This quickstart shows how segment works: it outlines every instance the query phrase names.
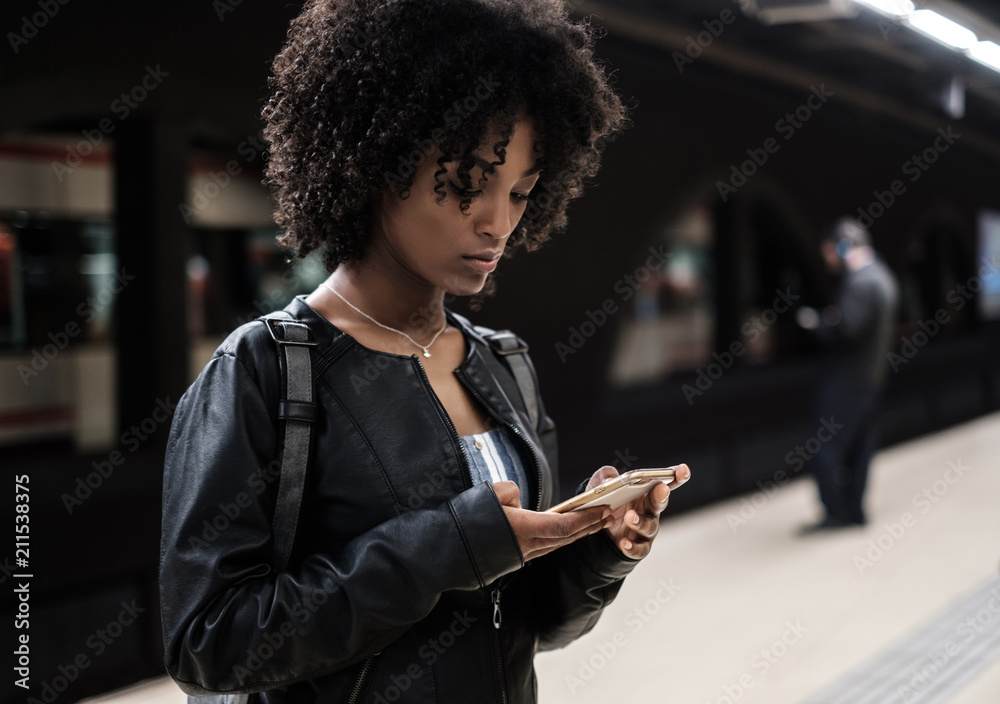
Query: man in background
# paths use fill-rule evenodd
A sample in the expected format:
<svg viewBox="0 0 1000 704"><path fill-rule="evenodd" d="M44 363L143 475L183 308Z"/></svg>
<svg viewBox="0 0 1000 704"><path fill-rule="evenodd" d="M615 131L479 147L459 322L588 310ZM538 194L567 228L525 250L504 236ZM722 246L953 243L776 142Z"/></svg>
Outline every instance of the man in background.
<svg viewBox="0 0 1000 704"><path fill-rule="evenodd" d="M827 351L822 377L817 390L816 408L820 417L829 419L837 430L811 461L825 515L819 522L802 529L803 534L866 523L863 500L870 461L877 445L881 413L881 394L886 382L887 358L895 328L899 291L897 279L873 249L869 232L855 219L846 217L838 220L825 235L821 244L821 252L828 269L841 277L835 304L820 312L808 307L799 308L797 319L801 326L814 332Z"/></svg>

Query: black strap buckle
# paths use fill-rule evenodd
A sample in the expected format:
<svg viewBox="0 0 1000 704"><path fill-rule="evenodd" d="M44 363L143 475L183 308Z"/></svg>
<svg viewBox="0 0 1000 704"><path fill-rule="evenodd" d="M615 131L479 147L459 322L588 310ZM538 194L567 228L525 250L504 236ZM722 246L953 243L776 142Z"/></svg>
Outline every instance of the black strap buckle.
<svg viewBox="0 0 1000 704"><path fill-rule="evenodd" d="M529 349L526 343L519 342L517 336L511 332L507 331L501 331L491 335L487 338L494 343L495 353L505 356L525 352Z"/></svg>
<svg viewBox="0 0 1000 704"><path fill-rule="evenodd" d="M286 319L268 318L264 318L271 335L274 340L279 344L306 346L316 346L320 343L312 338L312 331L310 327L303 323ZM307 340L296 340L290 339L284 336L284 331L280 332L275 328L277 323L287 326L296 326L302 328L306 331Z"/></svg>

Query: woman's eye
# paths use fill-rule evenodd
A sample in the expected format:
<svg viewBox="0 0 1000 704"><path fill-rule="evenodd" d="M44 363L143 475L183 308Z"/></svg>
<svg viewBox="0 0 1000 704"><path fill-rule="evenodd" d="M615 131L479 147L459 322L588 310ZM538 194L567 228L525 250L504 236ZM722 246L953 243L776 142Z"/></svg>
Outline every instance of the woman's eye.
<svg viewBox="0 0 1000 704"><path fill-rule="evenodd" d="M449 185L456 194L464 198L465 197L475 198L481 194L483 190L476 190L466 189L460 185L453 182L449 182Z"/></svg>
<svg viewBox="0 0 1000 704"><path fill-rule="evenodd" d="M528 201L530 194L524 193L511 193L511 197L515 202L520 203L524 203Z"/></svg>

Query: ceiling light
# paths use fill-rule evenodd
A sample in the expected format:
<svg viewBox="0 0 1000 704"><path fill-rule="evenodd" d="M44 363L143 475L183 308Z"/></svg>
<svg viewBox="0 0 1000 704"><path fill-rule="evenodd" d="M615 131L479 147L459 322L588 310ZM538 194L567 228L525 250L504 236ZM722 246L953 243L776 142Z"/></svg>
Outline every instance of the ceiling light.
<svg viewBox="0 0 1000 704"><path fill-rule="evenodd" d="M915 6L911 0L855 0L855 2L869 8L877 11L887 16L898 18L903 18L907 16L915 10Z"/></svg>
<svg viewBox="0 0 1000 704"><path fill-rule="evenodd" d="M977 43L977 37L975 33L931 10L918 10L911 13L906 19L907 24L912 28L941 43L954 48L964 50L969 48Z"/></svg>
<svg viewBox="0 0 1000 704"><path fill-rule="evenodd" d="M1000 45L990 41L980 41L969 48L967 51L968 56L981 63L1000 72Z"/></svg>

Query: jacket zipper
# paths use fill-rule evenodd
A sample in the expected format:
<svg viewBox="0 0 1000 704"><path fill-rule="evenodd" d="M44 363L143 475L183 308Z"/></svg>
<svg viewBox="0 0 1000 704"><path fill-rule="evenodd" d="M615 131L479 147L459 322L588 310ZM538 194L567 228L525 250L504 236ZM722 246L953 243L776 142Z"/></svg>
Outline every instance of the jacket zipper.
<svg viewBox="0 0 1000 704"><path fill-rule="evenodd" d="M466 377L460 368L455 370L456 375L462 383L484 407L490 410L493 417L502 423L519 437L529 449L536 470L537 482L537 490L535 500L535 511L541 511L542 483L542 475L541 466L537 454L530 443L517 425L508 421L499 414L493 406Z"/></svg>
<svg viewBox="0 0 1000 704"><path fill-rule="evenodd" d="M508 702L501 645L499 632L502 624L502 612L500 607L501 587L506 578L505 574L493 584L492 589L484 587L493 606L493 623L494 629L491 635L493 644L496 675L500 690L500 702L504 704ZM537 478L537 489L535 501L536 510L541 510L542 482L542 470L537 454L518 426L508 421L499 414L496 409L465 376L461 369L456 369L455 373L462 383L485 408L489 410L494 419L498 420L518 436L528 448L535 466ZM430 393L437 408L444 419L465 461L465 475L467 488L472 486L471 472L469 468L469 459L455 427L443 406L431 386L425 370L416 355L410 355Z"/></svg>
<svg viewBox="0 0 1000 704"><path fill-rule="evenodd" d="M499 578L494 584L491 594L491 599L494 608L493 615L493 623L494 629L491 634L491 638L494 652L494 660L496 668L496 676L499 687L500 700L501 704L506 704L507 698L505 674L500 637L500 631L502 619L502 614L500 608L501 586L507 575Z"/></svg>
<svg viewBox="0 0 1000 704"><path fill-rule="evenodd" d="M370 670L375 658L379 654L377 653L370 656L364 661L355 681L354 685L351 689L346 704L356 704L364 685L367 676Z"/></svg>
<svg viewBox="0 0 1000 704"><path fill-rule="evenodd" d="M453 444L457 446L464 460L463 475L466 488L471 488L472 484L471 470L469 468L470 463L468 455L454 425L436 394L433 390L425 371L417 356L414 353L410 358L417 369L433 400L435 405L450 431L453 439Z"/></svg>
<svg viewBox="0 0 1000 704"><path fill-rule="evenodd" d="M493 624L495 629L499 629L501 627L502 619L502 614L500 608L500 591L499 584L497 584L492 591L493 615Z"/></svg>

